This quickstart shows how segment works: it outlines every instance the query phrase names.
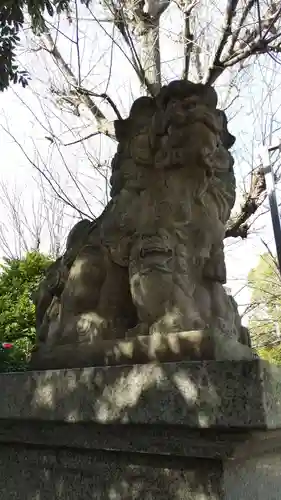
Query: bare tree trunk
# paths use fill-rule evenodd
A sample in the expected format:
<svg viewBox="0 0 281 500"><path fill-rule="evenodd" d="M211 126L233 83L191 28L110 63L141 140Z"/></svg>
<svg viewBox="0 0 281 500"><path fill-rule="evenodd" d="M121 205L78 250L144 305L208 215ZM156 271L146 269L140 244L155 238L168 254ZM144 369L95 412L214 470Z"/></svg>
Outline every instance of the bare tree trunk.
<svg viewBox="0 0 281 500"><path fill-rule="evenodd" d="M147 93L153 96L157 94L161 87L161 62L160 53L159 30L160 17L170 5L170 0L164 0L160 2L157 0L138 0L134 2L125 2L122 8L117 7L113 0L108 7L113 16L113 21L121 34L125 42L130 49L132 54L132 60L133 66L140 80L142 86L146 89ZM138 56L138 51L134 45L132 33L137 41L140 56Z"/></svg>
<svg viewBox="0 0 281 500"><path fill-rule="evenodd" d="M154 21L148 21L143 28L143 32L139 36L140 47L141 53L140 61L145 74L146 80L148 82L150 91L154 96L160 91L161 85L161 68L160 55L159 32L159 19L155 19Z"/></svg>

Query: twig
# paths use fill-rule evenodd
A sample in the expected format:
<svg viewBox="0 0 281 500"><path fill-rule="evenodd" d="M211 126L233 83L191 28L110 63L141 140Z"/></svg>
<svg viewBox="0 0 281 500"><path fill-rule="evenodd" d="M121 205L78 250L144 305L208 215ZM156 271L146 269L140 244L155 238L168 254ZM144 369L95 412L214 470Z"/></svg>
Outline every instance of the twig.
<svg viewBox="0 0 281 500"><path fill-rule="evenodd" d="M263 238L261 238L261 241L266 248L274 264L274 271L276 276L277 276L279 280L280 282L280 271L277 258L275 257L270 249L268 244L265 242Z"/></svg>
<svg viewBox="0 0 281 500"><path fill-rule="evenodd" d="M112 74L113 60L114 47L114 43L112 40L111 44L110 55L109 67L109 71L106 85L105 89L105 93L103 94L107 94L108 89L110 82ZM112 33L112 37L114 41L114 37L115 25L113 25Z"/></svg>
<svg viewBox="0 0 281 500"><path fill-rule="evenodd" d="M118 29L122 36L131 53L131 60L126 53L118 43L113 38L100 23L99 25L106 34L117 46L121 51L133 68L137 75L142 85L144 85L150 95L154 96L154 90L146 77L145 72L141 64L138 54L136 50L130 33L128 29L127 24L123 12L123 8L117 8L113 3L109 6L107 2L108 8L112 14L113 18L113 22ZM94 14L88 6L88 9L94 19L98 22L98 20Z"/></svg>
<svg viewBox="0 0 281 500"><path fill-rule="evenodd" d="M64 202L65 204L69 206L76 211L81 215L88 217L88 215L75 206L68 197L66 193L61 194L62 190L60 185L53 177L52 181L41 168L33 161L31 159L26 152L23 147L13 134L1 124L2 129L11 137L18 146L28 161L42 176L47 182L58 198ZM53 182L56 184L59 190L54 186Z"/></svg>
<svg viewBox="0 0 281 500"><path fill-rule="evenodd" d="M84 137L69 143L63 144L65 146L75 145L76 144L86 140L94 136L101 134L101 132L96 132L92 133Z"/></svg>
<svg viewBox="0 0 281 500"><path fill-rule="evenodd" d="M76 46L77 56L78 74L78 84L80 87L81 83L81 69L80 56L79 37L79 28L78 13L78 9L77 0L75 0L75 8L76 26Z"/></svg>

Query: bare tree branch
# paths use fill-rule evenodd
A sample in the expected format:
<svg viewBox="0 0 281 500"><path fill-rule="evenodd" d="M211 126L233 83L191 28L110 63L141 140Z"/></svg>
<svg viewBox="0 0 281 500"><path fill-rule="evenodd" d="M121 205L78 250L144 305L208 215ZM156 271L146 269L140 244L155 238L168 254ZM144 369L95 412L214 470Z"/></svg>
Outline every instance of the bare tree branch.
<svg viewBox="0 0 281 500"><path fill-rule="evenodd" d="M43 48L52 55L52 56L69 84L70 88L65 96L72 104L78 108L83 103L96 119L98 132L103 133L115 139L114 127L113 123L110 123L104 114L92 99L88 95L77 92L77 88L80 88L79 82L72 71L69 65L66 63L54 42L51 33L45 33L42 38ZM64 92L59 93L64 97Z"/></svg>
<svg viewBox="0 0 281 500"><path fill-rule="evenodd" d="M248 1L245 7L242 12L238 26L238 27L233 30L232 31L232 37L231 44L229 49L229 53L232 54L237 41L240 35L242 29L249 14L253 8L256 2L256 0L248 0Z"/></svg>
<svg viewBox="0 0 281 500"><path fill-rule="evenodd" d="M213 84L226 68L231 67L253 55L265 53L269 51L271 37L267 38L269 32L273 30L276 37L275 22L280 17L281 11L281 7L277 10L276 2L272 2L263 17L252 24L250 29L245 29L245 34L241 40L237 40L237 35L233 38L230 46L223 57L222 54L232 33L232 23L237 4L237 0L228 0L226 14L226 19L219 44L214 57L204 78L204 83ZM252 4L248 3L245 8L246 14L242 15L244 23L250 11ZM238 31L240 34L242 29L239 25Z"/></svg>
<svg viewBox="0 0 281 500"><path fill-rule="evenodd" d="M225 21L224 26L222 31L222 35L217 48L213 61L213 66L216 67L220 65L220 61L222 53L224 49L228 39L231 35L232 31L232 21L236 14L236 10L238 2L238 0L227 0L227 5L226 10Z"/></svg>
<svg viewBox="0 0 281 500"><path fill-rule="evenodd" d="M225 238L232 237L240 237L243 239L247 237L249 228L248 222L251 217L256 213L258 209L262 204L265 199L266 195L266 188L264 175L263 171L260 169L255 172L253 172L250 189L246 195L243 203L240 208L239 212L234 218L229 220L226 231Z"/></svg>
<svg viewBox="0 0 281 500"><path fill-rule="evenodd" d="M82 95L90 95L94 97L101 98L107 101L111 106L115 113L118 118L118 119L122 120L122 117L116 105L112 99L105 93L99 94L88 90L81 87L77 87L77 92L81 94Z"/></svg>
<svg viewBox="0 0 281 500"><path fill-rule="evenodd" d="M77 144L88 139L101 133L102 132L96 132L92 133L82 138L75 140L75 141L63 144L65 146L69 146Z"/></svg>

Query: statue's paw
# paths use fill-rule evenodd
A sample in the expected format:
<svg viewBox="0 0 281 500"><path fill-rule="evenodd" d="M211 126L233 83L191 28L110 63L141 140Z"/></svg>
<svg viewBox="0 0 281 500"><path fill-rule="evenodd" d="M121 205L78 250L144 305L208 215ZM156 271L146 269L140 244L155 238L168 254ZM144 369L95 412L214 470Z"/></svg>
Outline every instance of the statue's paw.
<svg viewBox="0 0 281 500"><path fill-rule="evenodd" d="M149 334L162 333L177 333L183 331L203 330L206 326L205 322L198 316L191 315L186 317L185 319L183 315L167 314L159 320L152 325L149 330Z"/></svg>

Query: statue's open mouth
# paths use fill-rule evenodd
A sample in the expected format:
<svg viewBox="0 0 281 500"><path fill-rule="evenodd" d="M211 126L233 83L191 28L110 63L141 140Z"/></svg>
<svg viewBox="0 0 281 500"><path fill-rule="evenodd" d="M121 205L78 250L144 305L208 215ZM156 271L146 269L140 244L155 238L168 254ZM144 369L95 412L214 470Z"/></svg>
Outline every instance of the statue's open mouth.
<svg viewBox="0 0 281 500"><path fill-rule="evenodd" d="M176 166L181 167L186 165L188 160L193 161L198 161L203 157L212 156L216 150L219 137L221 133L221 120L215 110L211 109L204 105L194 105L190 106L172 106L166 110L166 115L164 119L164 127L165 131L158 146L158 150L155 156L155 164L156 168L172 168Z"/></svg>

